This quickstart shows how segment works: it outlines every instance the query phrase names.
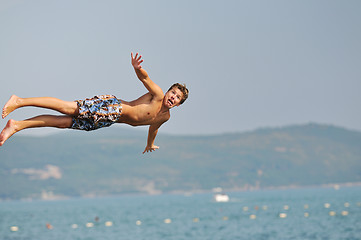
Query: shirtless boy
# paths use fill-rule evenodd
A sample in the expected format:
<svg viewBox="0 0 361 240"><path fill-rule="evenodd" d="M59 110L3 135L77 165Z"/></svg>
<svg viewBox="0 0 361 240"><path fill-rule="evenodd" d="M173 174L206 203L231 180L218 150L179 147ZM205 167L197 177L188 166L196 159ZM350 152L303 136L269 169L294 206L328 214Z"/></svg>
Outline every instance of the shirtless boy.
<svg viewBox="0 0 361 240"><path fill-rule="evenodd" d="M0 135L0 147L15 133L28 128L45 127L68 128L90 131L103 127L107 127L115 123L123 123L135 126L149 125L147 144L143 153L147 152L151 152L159 148L154 143L159 127L170 119L170 109L183 103L188 98L188 89L183 85L177 83L172 85L168 91L164 94L161 88L150 79L146 71L142 68L141 64L143 61L140 55L131 53L131 61L137 76L148 91L147 93L135 100L129 102L119 99L112 95L100 95L90 99L80 100L72 102L49 97L21 98L13 95L5 105L2 112L2 118L4 118L13 111L18 108L28 106L32 106L51 109L66 115L57 116L53 115L42 115L21 121L9 120Z"/></svg>

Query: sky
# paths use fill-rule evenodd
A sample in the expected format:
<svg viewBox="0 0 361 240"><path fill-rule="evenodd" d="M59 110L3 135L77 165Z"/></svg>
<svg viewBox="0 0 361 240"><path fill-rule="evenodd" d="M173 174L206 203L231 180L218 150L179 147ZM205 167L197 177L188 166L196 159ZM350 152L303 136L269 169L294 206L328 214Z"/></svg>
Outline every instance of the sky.
<svg viewBox="0 0 361 240"><path fill-rule="evenodd" d="M51 96L70 101L100 94L112 94L127 101L135 99L147 92L136 76L130 62L130 52L139 52L144 58L143 68L148 72L151 79L165 91L175 82L186 83L190 91L188 100L182 105L171 110L171 119L161 127L160 132L171 134L199 134L203 135L251 131L260 128L312 123L329 124L361 132L361 1L355 0L255 0L243 1L181 0L177 1L157 0L148 1L92 0L0 0L0 105L4 105L12 93L22 97ZM4 127L8 118L19 120L41 114L53 114L47 109L23 108L15 111L4 120L0 120L0 128ZM27 133L41 133L49 130L31 130Z"/></svg>

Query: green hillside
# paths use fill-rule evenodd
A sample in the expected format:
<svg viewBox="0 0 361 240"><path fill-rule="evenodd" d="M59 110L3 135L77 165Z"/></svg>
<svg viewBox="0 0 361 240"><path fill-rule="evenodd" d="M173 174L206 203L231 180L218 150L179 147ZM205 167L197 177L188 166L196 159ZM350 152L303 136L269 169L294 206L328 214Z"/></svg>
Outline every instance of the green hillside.
<svg viewBox="0 0 361 240"><path fill-rule="evenodd" d="M361 133L332 126L310 124L280 128L260 129L252 132L205 136L173 136L160 134L157 138L157 143L161 148L155 152L142 155L146 140L146 132L113 127L92 132L65 131L59 134L45 137L13 136L0 150L0 199L33 198L59 196L93 196L132 193L146 193L153 194L163 192L209 190L219 186L229 190L286 186L294 185L298 186L353 182L361 182Z"/></svg>

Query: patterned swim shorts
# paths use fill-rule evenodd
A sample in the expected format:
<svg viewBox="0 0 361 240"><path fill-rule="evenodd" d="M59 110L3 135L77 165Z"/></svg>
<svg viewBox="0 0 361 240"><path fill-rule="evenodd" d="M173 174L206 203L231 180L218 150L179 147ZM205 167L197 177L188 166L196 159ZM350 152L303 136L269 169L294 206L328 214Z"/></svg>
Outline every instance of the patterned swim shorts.
<svg viewBox="0 0 361 240"><path fill-rule="evenodd" d="M71 129L75 129L89 131L98 129L104 127L108 127L115 123L118 119L122 111L121 101L112 95L98 95L92 98L83 100L78 100L76 101L79 108L79 115L73 118Z"/></svg>

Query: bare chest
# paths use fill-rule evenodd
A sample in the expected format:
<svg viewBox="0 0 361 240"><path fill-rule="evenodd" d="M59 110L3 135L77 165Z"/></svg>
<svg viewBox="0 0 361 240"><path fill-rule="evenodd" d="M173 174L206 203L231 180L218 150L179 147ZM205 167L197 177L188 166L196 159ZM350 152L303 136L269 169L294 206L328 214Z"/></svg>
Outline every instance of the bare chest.
<svg viewBox="0 0 361 240"><path fill-rule="evenodd" d="M161 121L166 118L169 114L169 112L161 112L162 105L162 101L150 101L146 98L141 98L131 102L125 102L122 104L123 108L121 116L118 122L121 122L136 126L141 125L150 125Z"/></svg>

